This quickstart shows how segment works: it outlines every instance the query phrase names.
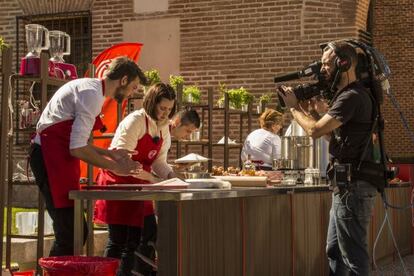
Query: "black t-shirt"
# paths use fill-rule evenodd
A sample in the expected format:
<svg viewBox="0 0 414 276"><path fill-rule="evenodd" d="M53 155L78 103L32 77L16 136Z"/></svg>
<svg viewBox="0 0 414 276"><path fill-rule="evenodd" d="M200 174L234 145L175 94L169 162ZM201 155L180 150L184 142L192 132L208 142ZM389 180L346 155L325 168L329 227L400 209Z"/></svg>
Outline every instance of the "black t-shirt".
<svg viewBox="0 0 414 276"><path fill-rule="evenodd" d="M341 160L360 160L361 157L368 140L371 139L371 130L373 118L373 103L369 94L369 91L356 81L343 89L334 100L328 112L328 114L342 123L341 127L335 130L332 135L329 146L329 153L335 158ZM370 142L364 160L372 160L372 142Z"/></svg>

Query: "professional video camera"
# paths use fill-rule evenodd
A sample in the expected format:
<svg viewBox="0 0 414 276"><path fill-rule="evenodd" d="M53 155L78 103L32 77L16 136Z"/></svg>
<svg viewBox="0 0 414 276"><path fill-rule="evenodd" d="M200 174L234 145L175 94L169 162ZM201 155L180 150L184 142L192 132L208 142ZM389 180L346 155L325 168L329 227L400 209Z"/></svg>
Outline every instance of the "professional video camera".
<svg viewBox="0 0 414 276"><path fill-rule="evenodd" d="M280 76L274 78L274 82L277 83L293 80L299 79L303 77L308 77L312 76L319 81L315 83L300 84L293 88L293 91L296 97L299 101L311 99L312 97L324 94L324 91L326 91L326 83L324 79L320 73L321 65L322 65L320 61L315 61L304 68L300 71ZM285 105L283 99L279 96L279 100L283 108ZM279 86L279 89L283 94L284 92Z"/></svg>
<svg viewBox="0 0 414 276"><path fill-rule="evenodd" d="M380 104L383 102L383 93L387 91L389 88L388 78L390 74L390 70L384 57L375 48L371 47L360 41L350 39L345 41L356 49L358 60L356 70L357 78L370 90L375 100ZM319 95L328 100L332 99L336 92L334 85L326 82L320 72L321 66L321 61L315 61L299 71L275 77L273 82L278 83L299 79L312 76L318 82L312 83L300 84L293 88L293 91L296 97L300 101L307 100ZM327 46L327 42L319 45L322 50ZM283 99L279 97L280 104L284 107L285 105ZM284 93L280 87L279 90Z"/></svg>

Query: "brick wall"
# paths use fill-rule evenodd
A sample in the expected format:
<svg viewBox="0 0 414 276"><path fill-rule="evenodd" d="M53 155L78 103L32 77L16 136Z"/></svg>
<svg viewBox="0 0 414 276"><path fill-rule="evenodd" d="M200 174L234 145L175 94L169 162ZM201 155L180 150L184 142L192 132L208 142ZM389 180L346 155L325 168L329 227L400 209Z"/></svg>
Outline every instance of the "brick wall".
<svg viewBox="0 0 414 276"><path fill-rule="evenodd" d="M255 1L186 1L182 0L171 1L168 12L133 14L132 4L125 1L94 1L93 14L94 56L112 43L118 42L122 35L121 24L125 21L162 18L173 16L181 19L181 39L180 43L181 51L180 72L189 83L195 83L203 89L210 87L217 88L219 83L224 83L230 88L243 86L257 96L275 89L273 77L279 74L294 71L320 57L319 43L346 37L357 37L357 28L366 28L364 16L367 12L368 2L357 4L361 12L356 12L357 6L353 0L336 2L328 1L277 1L273 0ZM214 114L214 142L218 141L223 135L223 114ZM239 141L238 126L238 118L232 117L232 129L229 136ZM237 164L238 150L231 150L232 156L230 164ZM221 160L220 149L215 149L214 159ZM257 127L256 119L254 120L253 129ZM215 100L219 97L216 89ZM248 134L245 130L243 139ZM196 146L190 149L196 151Z"/></svg>
<svg viewBox="0 0 414 276"><path fill-rule="evenodd" d="M414 126L413 95L414 79L412 75L414 70L414 2L409 0L398 0L394 1L378 0L376 2L374 17L373 36L374 45L382 52L389 63L392 74L390 82L393 92L399 102L401 109L407 118L412 129ZM390 99L384 95L384 104L383 106L386 130L385 133L385 138L387 149L391 156L396 157L413 157L414 153L414 144L403 127L398 113L392 105Z"/></svg>
<svg viewBox="0 0 414 276"><path fill-rule="evenodd" d="M296 0L285 1L281 0L199 0L195 1L183 0L170 0L168 12L161 12L138 14L134 13L133 1L119 0L95 0L92 7L93 41L93 55L114 44L122 41L123 32L122 24L127 21L173 17L180 18L181 53L180 72L189 83L195 83L203 89L210 87L217 88L220 81L230 87L244 86L257 96L274 90L273 76L296 70L320 57L319 43L341 38L358 37L358 30L365 30L369 4L369 0L358 1L352 0L333 1L325 0L302 1ZM390 63L393 74L391 82L394 92L410 122L413 122L413 113L410 108L413 102L410 90L413 81L409 75L413 68L413 3L408 0L387 1L377 0L374 15L374 44L383 52ZM397 114L386 99L384 106L384 115L387 121L386 140L387 147L392 156L413 156L413 151L408 136L404 134L399 122ZM16 1L0 0L2 7L0 14L0 32L10 43L14 44L14 17L23 13ZM222 137L223 119L221 114L215 114L214 141ZM232 129L231 138L238 138L238 129ZM237 154L233 154L232 161L237 161ZM234 119L233 125L238 126L238 120Z"/></svg>

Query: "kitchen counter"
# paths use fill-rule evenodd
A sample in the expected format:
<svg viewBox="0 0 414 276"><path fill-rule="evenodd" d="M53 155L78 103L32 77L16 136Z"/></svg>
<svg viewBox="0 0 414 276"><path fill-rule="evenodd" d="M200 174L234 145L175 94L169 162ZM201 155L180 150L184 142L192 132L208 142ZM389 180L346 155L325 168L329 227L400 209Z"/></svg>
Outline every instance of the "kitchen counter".
<svg viewBox="0 0 414 276"><path fill-rule="evenodd" d="M258 187L234 187L231 189L182 189L141 191L135 190L89 190L71 191L69 197L71 199L93 200L97 199L116 200L143 200L166 201L178 201L195 200L216 199L233 198L263 196L269 196L279 194L293 193L316 192L329 191L329 185L320 185L306 186L302 185L290 186L286 186L276 185L278 186ZM406 182L402 182L397 184L393 184L387 188L409 187L410 183Z"/></svg>
<svg viewBox="0 0 414 276"><path fill-rule="evenodd" d="M331 192L326 184L317 186L275 186L256 188L233 188L229 190L173 190L151 191L107 190L102 191L88 190L70 192L70 198L75 200L75 254L81 254L83 222L82 218L84 202L97 199L118 200L153 200L157 202L158 221L159 225L157 242L159 262L158 275L327 275L327 263L324 251L327 226L331 201ZM411 254L411 213L409 209L402 211L389 211L390 220L402 254ZM407 205L410 201L411 188L409 183L391 184L386 190L388 200L394 205ZM396 254L386 228L378 244L376 254L378 263L391 261ZM369 233L369 245L371 253L373 242L383 220L385 211L378 195Z"/></svg>

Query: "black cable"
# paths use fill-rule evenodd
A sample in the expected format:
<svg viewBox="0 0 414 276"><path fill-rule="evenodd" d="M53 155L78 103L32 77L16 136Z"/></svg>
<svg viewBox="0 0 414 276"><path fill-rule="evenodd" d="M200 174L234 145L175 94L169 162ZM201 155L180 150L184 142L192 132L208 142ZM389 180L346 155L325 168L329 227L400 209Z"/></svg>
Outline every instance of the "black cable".
<svg viewBox="0 0 414 276"><path fill-rule="evenodd" d="M410 205L403 206L399 206L393 205L389 203L388 203L385 193L381 193L381 196L385 205L388 207L399 210L404 210L414 208L414 204L412 203L408 204Z"/></svg>

